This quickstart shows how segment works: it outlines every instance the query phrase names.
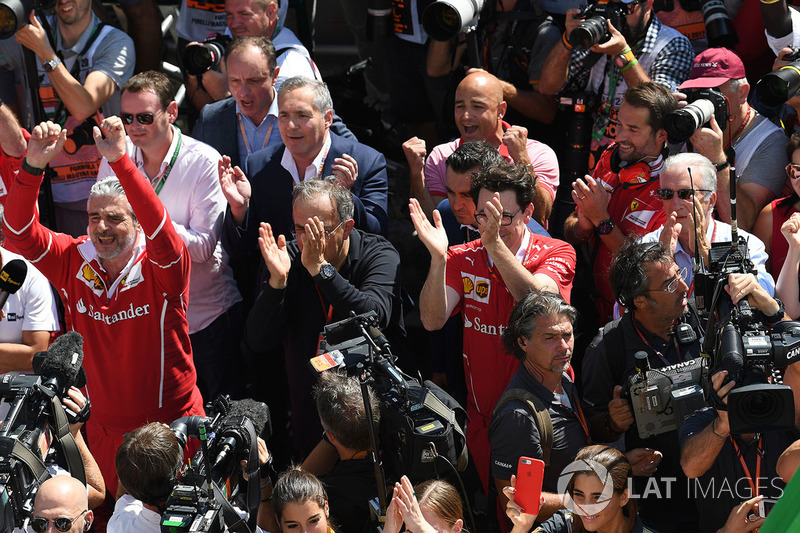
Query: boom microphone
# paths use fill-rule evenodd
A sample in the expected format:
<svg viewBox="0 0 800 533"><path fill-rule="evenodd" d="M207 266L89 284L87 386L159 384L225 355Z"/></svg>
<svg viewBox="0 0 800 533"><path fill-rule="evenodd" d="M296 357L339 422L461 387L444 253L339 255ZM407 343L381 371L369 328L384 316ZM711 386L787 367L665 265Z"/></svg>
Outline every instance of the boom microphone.
<svg viewBox="0 0 800 533"><path fill-rule="evenodd" d="M17 292L25 280L27 275L27 265L22 259L13 259L6 264L0 271L0 310L4 306L9 296Z"/></svg>
<svg viewBox="0 0 800 533"><path fill-rule="evenodd" d="M248 448L257 446L255 442L250 442L251 438L247 431L246 422L248 421L252 424L256 436L262 436L263 440L268 440L272 432L269 410L266 404L249 399L236 402L231 409L229 416L224 420L220 438L220 449L214 463L214 468L225 464L229 457L235 455Z"/></svg>
<svg viewBox="0 0 800 533"><path fill-rule="evenodd" d="M265 403L250 399L244 399L234 403L229 412L229 416L246 416L253 424L257 435L266 441L270 439L272 435L272 430L270 412L268 407Z"/></svg>

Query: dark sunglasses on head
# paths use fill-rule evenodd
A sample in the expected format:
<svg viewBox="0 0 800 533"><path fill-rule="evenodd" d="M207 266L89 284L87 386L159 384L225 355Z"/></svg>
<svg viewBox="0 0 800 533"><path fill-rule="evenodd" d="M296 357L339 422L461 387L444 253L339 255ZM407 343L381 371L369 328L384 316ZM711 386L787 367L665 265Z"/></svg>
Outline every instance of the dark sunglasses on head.
<svg viewBox="0 0 800 533"><path fill-rule="evenodd" d="M785 167L788 177L792 179L796 179L800 177L800 165L791 163L790 163Z"/></svg>
<svg viewBox="0 0 800 533"><path fill-rule="evenodd" d="M690 200L695 192L712 192L714 191L703 189L697 189L687 188L676 190L662 188L656 189L656 195L659 199L664 200L671 200L676 192L680 200Z"/></svg>
<svg viewBox="0 0 800 533"><path fill-rule="evenodd" d="M133 125L134 118L142 125L149 125L153 123L154 119L154 113L138 113L134 115L127 113L120 113L119 118L127 125Z"/></svg>
<svg viewBox="0 0 800 533"><path fill-rule="evenodd" d="M64 517L59 517L52 520L55 527L60 532L65 533L69 531L76 520L88 512L88 508L72 519ZM30 523L32 529L37 533L43 533L47 531L50 520L42 517L35 517Z"/></svg>

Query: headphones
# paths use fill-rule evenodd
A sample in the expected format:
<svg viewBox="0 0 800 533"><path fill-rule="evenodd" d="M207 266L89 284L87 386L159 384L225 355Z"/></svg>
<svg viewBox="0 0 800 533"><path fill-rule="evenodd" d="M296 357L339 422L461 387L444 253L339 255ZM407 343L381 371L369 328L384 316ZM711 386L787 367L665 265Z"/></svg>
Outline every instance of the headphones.
<svg viewBox="0 0 800 533"><path fill-rule="evenodd" d="M622 161L619 152L619 145L616 144L608 149L611 150L609 161L610 168L612 172L619 175L621 185L623 189L641 187L658 180L658 176L653 177L651 174L651 168L647 163L641 160L631 163Z"/></svg>

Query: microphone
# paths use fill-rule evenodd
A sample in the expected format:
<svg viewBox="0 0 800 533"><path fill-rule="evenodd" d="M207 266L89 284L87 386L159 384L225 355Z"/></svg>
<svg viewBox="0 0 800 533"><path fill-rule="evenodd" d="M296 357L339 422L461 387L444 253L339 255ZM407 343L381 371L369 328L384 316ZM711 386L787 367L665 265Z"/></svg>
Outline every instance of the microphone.
<svg viewBox="0 0 800 533"><path fill-rule="evenodd" d="M368 329L369 336L376 345L380 348L382 352L386 353L391 354L391 348L390 343L382 331L378 328L374 326L370 326Z"/></svg>
<svg viewBox="0 0 800 533"><path fill-rule="evenodd" d="M251 423L255 431L255 435L267 440L271 437L272 430L269 410L266 404L250 399L246 399L234 403L220 433L220 450L214 462L213 469L221 465L225 465L231 456L241 451L247 446L257 446L256 441L250 442L251 438L246 427L247 420Z"/></svg>
<svg viewBox="0 0 800 533"><path fill-rule="evenodd" d="M4 306L9 296L17 292L21 287L27 276L27 265L22 259L13 259L6 264L0 271L0 310Z"/></svg>
<svg viewBox="0 0 800 533"><path fill-rule="evenodd" d="M46 379L44 385L62 395L73 385L85 386L85 374L81 375L82 367L82 361L84 356L82 348L83 344L83 338L78 332L70 331L56 339L46 353L45 357L36 373Z"/></svg>
<svg viewBox="0 0 800 533"><path fill-rule="evenodd" d="M230 410L229 416L244 416L252 422L256 431L256 434L266 441L270 439L272 435L272 430L270 412L268 407L265 403L250 399L244 399L234 403Z"/></svg>

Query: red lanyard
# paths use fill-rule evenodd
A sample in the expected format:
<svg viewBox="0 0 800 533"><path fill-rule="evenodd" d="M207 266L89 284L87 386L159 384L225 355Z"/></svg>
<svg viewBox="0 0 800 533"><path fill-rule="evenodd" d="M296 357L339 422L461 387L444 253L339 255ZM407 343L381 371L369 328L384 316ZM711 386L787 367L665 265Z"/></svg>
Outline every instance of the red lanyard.
<svg viewBox="0 0 800 533"><path fill-rule="evenodd" d="M759 436L756 464L756 476L754 482L740 449L732 435L729 435L729 439L733 445L752 491L751 498L760 495L760 490L759 483L763 450L763 436Z"/></svg>
<svg viewBox="0 0 800 533"><path fill-rule="evenodd" d="M748 109L747 114L745 118L740 126L735 133L729 137L729 139L725 147L726 148L730 147L732 143L739 135L748 124L749 124L751 116L754 112L752 107L748 103Z"/></svg>
<svg viewBox="0 0 800 533"><path fill-rule="evenodd" d="M575 408L573 410L585 434L586 438L587 445L590 445L592 443L589 432L588 426L586 420L579 402L574 399L570 399L575 403Z"/></svg>
<svg viewBox="0 0 800 533"><path fill-rule="evenodd" d="M643 334L638 327L635 320L633 318L632 322L635 329L637 333L646 346L655 352L655 353L661 360L665 366L669 366L673 364L658 350L653 347L647 340ZM676 339L673 337L674 344L676 352L677 353L679 362L681 358L680 355L679 346Z"/></svg>
<svg viewBox="0 0 800 533"><path fill-rule="evenodd" d="M327 311L326 309L326 305L322 296L317 286L315 284L315 289L318 295L322 310L326 318L326 324L330 323L332 319L333 311L332 305L327 305Z"/></svg>

